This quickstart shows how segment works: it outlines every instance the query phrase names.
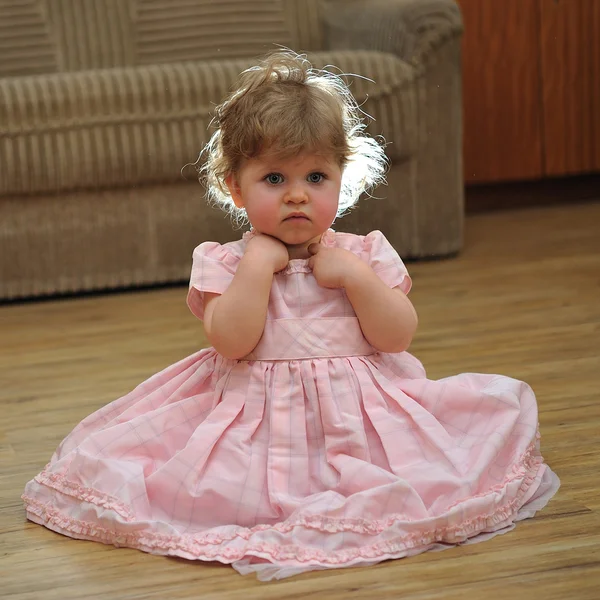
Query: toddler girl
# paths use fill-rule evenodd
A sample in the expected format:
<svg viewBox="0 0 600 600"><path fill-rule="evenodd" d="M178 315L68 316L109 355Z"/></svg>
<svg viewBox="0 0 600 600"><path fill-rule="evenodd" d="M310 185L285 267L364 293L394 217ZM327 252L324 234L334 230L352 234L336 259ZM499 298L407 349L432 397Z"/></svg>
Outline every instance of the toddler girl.
<svg viewBox="0 0 600 600"><path fill-rule="evenodd" d="M340 78L311 69L306 60L289 52L279 52L243 74L238 89L216 109L217 130L205 150L204 172L211 200L248 219L253 228L232 244L202 243L194 252L188 302L212 345L163 370L126 395L85 418L61 444L46 468L25 487L24 498L28 518L64 535L190 559L230 563L241 573L255 572L264 580L317 569L366 565L484 539L511 529L516 521L534 515L558 489L558 480L540 456L536 400L526 383L498 375L464 374L437 381L429 380L421 363L407 352L418 320L408 296L412 282L401 259L378 230L363 236L334 232L329 226L366 190L380 181L386 164L382 148L365 134L358 107Z"/></svg>

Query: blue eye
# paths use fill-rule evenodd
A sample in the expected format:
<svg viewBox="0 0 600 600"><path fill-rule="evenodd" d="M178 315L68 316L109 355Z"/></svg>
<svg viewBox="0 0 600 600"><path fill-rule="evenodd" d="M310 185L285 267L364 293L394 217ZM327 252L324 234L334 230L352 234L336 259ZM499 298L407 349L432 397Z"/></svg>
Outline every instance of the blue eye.
<svg viewBox="0 0 600 600"><path fill-rule="evenodd" d="M279 184L283 182L283 178L280 174L276 173L270 173L263 179L266 181L270 184L275 185Z"/></svg>
<svg viewBox="0 0 600 600"><path fill-rule="evenodd" d="M318 172L314 172L310 174L309 173L308 180L310 183L316 183L314 184L320 183L324 178L325 180L325 175L322 173Z"/></svg>

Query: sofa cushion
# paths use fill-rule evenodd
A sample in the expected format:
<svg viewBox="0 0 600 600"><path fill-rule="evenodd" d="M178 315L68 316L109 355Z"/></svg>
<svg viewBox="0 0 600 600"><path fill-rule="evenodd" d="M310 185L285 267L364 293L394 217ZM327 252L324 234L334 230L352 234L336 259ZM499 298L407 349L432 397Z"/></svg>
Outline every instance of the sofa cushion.
<svg viewBox="0 0 600 600"><path fill-rule="evenodd" d="M283 0L285 12L287 19L288 27L291 37L291 47L298 52L313 52L322 51L326 49L325 33L323 25L323 0Z"/></svg>
<svg viewBox="0 0 600 600"><path fill-rule="evenodd" d="M176 0L137 0L136 29L136 64L141 65L194 60L212 60L254 57L275 49L275 44L289 46L291 39L282 0Z"/></svg>
<svg viewBox="0 0 600 600"><path fill-rule="evenodd" d="M188 163L193 163L211 133L209 126L214 105L222 99L234 84L240 72L254 63L251 59L193 62L0 79L0 194L46 193L85 188L105 188L117 186L182 181L181 169ZM368 126L372 135L386 134L389 157L403 158L411 154L415 146L416 107L411 82L413 68L391 54L368 51L314 53L308 56L316 67L334 64L344 73L356 73L373 78L375 82L351 76L351 89L364 111L377 119ZM195 178L194 170L190 167L187 178Z"/></svg>
<svg viewBox="0 0 600 600"><path fill-rule="evenodd" d="M0 78L19 75L24 76L58 71L56 51L53 43L48 34L48 28L39 3L35 0L0 0Z"/></svg>
<svg viewBox="0 0 600 600"><path fill-rule="evenodd" d="M0 77L19 76L46 73L200 60L255 57L275 48L275 44L288 46L293 42L288 8L282 0L146 0L0 0Z"/></svg>

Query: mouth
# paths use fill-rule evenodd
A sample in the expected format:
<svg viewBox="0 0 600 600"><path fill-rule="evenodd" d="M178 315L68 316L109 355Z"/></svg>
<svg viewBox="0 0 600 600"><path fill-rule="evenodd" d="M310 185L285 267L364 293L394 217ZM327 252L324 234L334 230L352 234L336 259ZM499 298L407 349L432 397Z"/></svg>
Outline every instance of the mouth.
<svg viewBox="0 0 600 600"><path fill-rule="evenodd" d="M293 213L284 219L284 221L293 222L298 222L307 221L311 220L304 214L302 213L297 212L299 213Z"/></svg>

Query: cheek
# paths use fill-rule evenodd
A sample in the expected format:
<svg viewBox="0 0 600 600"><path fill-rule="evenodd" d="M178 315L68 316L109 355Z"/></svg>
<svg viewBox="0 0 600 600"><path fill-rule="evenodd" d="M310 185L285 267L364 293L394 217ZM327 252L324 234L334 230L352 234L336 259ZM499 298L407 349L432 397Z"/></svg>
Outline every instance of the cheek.
<svg viewBox="0 0 600 600"><path fill-rule="evenodd" d="M273 223L278 221L279 214L278 207L278 202L276 196L267 192L256 190L246 208L249 220L258 229L268 229Z"/></svg>
<svg viewBox="0 0 600 600"><path fill-rule="evenodd" d="M313 208L314 216L320 220L318 221L329 221L328 226L335 219L339 203L339 195L340 191L339 186L334 186L324 192L320 197L318 202L316 202Z"/></svg>

